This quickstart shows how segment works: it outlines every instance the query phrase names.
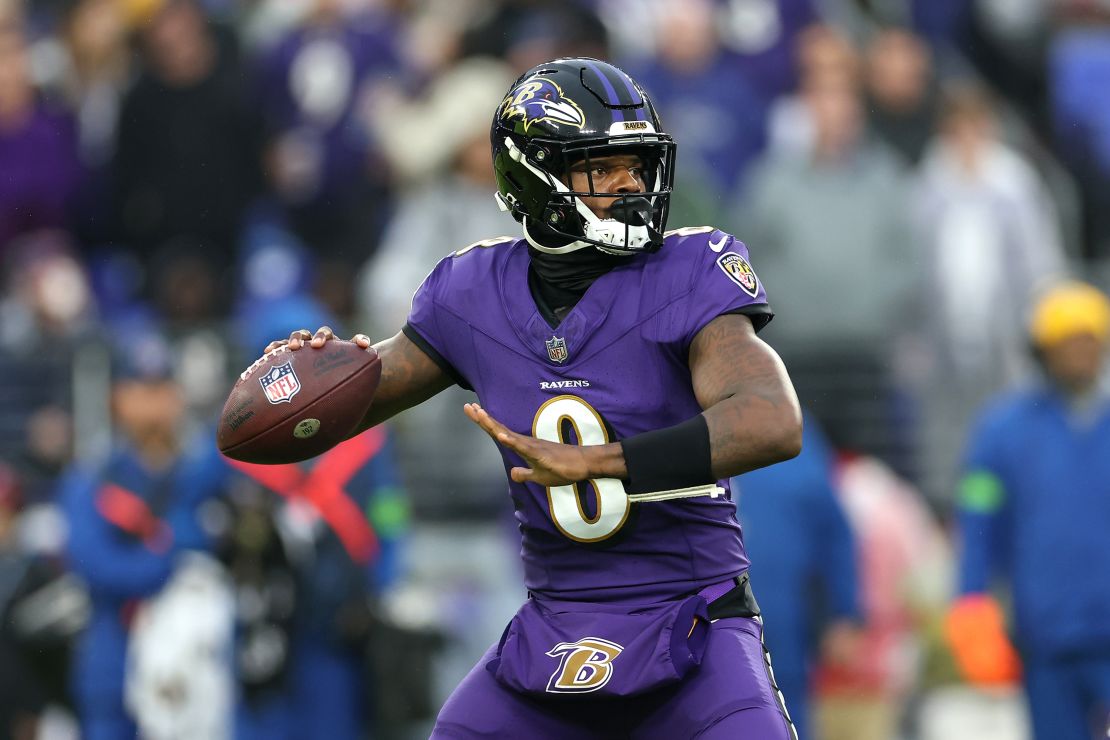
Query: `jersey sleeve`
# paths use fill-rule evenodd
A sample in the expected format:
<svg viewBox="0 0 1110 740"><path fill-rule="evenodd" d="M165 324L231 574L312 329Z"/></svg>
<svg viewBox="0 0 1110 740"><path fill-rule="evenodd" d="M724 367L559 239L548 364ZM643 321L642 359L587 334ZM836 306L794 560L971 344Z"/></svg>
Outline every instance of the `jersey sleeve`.
<svg viewBox="0 0 1110 740"><path fill-rule="evenodd" d="M733 313L742 313L750 317L757 332L774 317L764 287L753 268L746 245L725 232L716 231L691 237L685 247L693 252L694 267L689 291L682 307L686 319L683 334L684 344L688 346L703 327L718 316Z"/></svg>
<svg viewBox="0 0 1110 740"><path fill-rule="evenodd" d="M459 339L457 331L452 332L450 327L445 325L445 315L441 302L452 268L452 256L448 256L438 263L414 294L408 318L401 331L461 387L471 391L472 387L452 360L455 342Z"/></svg>

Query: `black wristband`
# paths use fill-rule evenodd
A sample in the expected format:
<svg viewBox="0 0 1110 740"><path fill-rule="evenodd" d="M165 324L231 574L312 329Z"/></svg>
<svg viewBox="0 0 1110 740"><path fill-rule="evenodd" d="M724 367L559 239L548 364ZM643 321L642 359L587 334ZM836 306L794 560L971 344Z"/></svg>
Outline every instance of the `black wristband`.
<svg viewBox="0 0 1110 740"><path fill-rule="evenodd" d="M644 493L684 488L713 483L709 430L705 417L699 414L690 419L674 426L636 435L620 441L629 478L626 488L629 493Z"/></svg>

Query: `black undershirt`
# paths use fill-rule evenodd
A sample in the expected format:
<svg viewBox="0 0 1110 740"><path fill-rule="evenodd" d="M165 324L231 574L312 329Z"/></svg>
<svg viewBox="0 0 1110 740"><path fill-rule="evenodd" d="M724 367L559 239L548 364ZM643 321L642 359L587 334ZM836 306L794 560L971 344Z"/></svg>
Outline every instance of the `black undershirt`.
<svg viewBox="0 0 1110 740"><path fill-rule="evenodd" d="M563 289L545 282L529 267L528 276L528 284L530 292L539 312L549 326L553 329L557 328L581 298L585 291L580 292L572 290Z"/></svg>
<svg viewBox="0 0 1110 740"><path fill-rule="evenodd" d="M528 246L530 262L528 274L529 290L538 309L545 320L552 328L556 328L582 297L595 280L618 266L629 263L630 257L607 254L598 249L586 248L563 254L549 254Z"/></svg>

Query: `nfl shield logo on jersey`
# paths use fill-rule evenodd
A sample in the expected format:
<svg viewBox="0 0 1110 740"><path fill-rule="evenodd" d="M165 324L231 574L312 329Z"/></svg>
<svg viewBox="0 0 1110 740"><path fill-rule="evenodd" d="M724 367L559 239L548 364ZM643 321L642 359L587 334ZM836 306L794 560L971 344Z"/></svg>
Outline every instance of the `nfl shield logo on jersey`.
<svg viewBox="0 0 1110 740"><path fill-rule="evenodd" d="M268 373L258 379L269 401L272 404L291 402L292 398L301 390L301 385L291 363L273 367Z"/></svg>
<svg viewBox="0 0 1110 740"><path fill-rule="evenodd" d="M553 362L558 363L562 363L566 361L568 357L568 352L564 338L554 336L545 342L549 359Z"/></svg>

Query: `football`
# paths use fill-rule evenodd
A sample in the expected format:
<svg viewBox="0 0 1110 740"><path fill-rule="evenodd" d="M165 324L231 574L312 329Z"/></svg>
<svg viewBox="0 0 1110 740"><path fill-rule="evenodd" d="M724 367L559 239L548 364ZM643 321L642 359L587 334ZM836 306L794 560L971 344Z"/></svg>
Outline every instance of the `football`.
<svg viewBox="0 0 1110 740"><path fill-rule="evenodd" d="M264 355L241 374L223 408L217 432L218 447L225 456L244 462L270 464L295 462L316 456L348 437L362 419L370 405L381 377L381 360L373 349L364 349L349 341L331 340L322 348L304 347L296 352L282 346Z"/></svg>

